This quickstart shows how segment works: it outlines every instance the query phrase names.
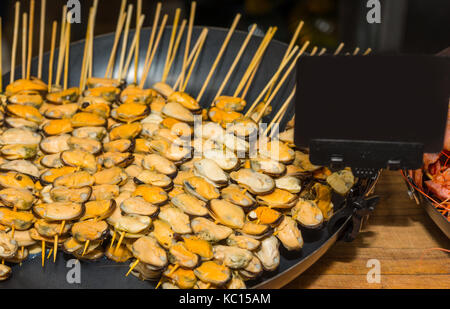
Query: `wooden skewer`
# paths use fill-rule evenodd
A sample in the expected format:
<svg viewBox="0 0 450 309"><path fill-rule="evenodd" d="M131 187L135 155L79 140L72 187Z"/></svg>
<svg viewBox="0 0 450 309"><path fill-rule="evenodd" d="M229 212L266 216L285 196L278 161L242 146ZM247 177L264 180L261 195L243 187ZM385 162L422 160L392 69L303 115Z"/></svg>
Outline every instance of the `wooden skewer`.
<svg viewBox="0 0 450 309"><path fill-rule="evenodd" d="M266 85L259 95L254 101L244 116L244 117L248 118L251 114L254 108L255 108L262 98L271 85L275 80L287 64L297 51L298 47L296 46L291 52L287 58L283 61L281 63L278 69L273 75L272 77Z"/></svg>
<svg viewBox="0 0 450 309"><path fill-rule="evenodd" d="M262 57L261 57L256 65L253 70L253 71L250 76L247 82L246 83L245 87L242 93L241 94L241 98L244 100L249 90L254 78L255 78L258 68L262 60Z"/></svg>
<svg viewBox="0 0 450 309"><path fill-rule="evenodd" d="M371 48L367 48L367 49L363 54L363 55L367 55L371 53L372 49Z"/></svg>
<svg viewBox="0 0 450 309"><path fill-rule="evenodd" d="M38 72L37 76L40 80L42 77L42 70L43 60L44 42L45 22L46 1L47 0L41 0L41 5L40 24L40 28L39 51L38 68Z"/></svg>
<svg viewBox="0 0 450 309"><path fill-rule="evenodd" d="M294 96L296 91L296 87L294 87L291 93L284 103L283 103L281 107L273 119L265 130L263 134L265 136L267 136L267 134L276 123L279 123L283 115L287 109Z"/></svg>
<svg viewBox="0 0 450 309"><path fill-rule="evenodd" d="M134 261L133 263L130 267L127 273L126 272L126 277L130 274L133 269L138 265L139 261L139 259L136 259L135 263Z"/></svg>
<svg viewBox="0 0 450 309"><path fill-rule="evenodd" d="M320 52L319 51L318 56L319 56L323 55L326 51L326 48L322 48Z"/></svg>
<svg viewBox="0 0 450 309"><path fill-rule="evenodd" d="M199 103L205 91L208 85L211 78L219 62L220 61L225 50L240 19L241 15L237 14L228 33L215 60L201 89L196 99Z"/></svg>
<svg viewBox="0 0 450 309"><path fill-rule="evenodd" d="M58 235L57 233L54 237L54 241L53 256L53 261L55 264L56 260L58 245Z"/></svg>
<svg viewBox="0 0 450 309"><path fill-rule="evenodd" d="M334 53L334 55L338 55L340 53L344 46L344 44L342 41L337 48Z"/></svg>
<svg viewBox="0 0 450 309"><path fill-rule="evenodd" d="M136 31L135 38L136 36L135 54L134 52L135 57L134 80L133 80L135 85L137 82L138 71L139 57L139 49L141 26L140 20L141 18L142 4L142 0L137 0L136 24Z"/></svg>
<svg viewBox="0 0 450 309"><path fill-rule="evenodd" d="M167 53L164 66L163 73L161 80L164 83L166 79L168 74L168 66L171 56L173 46L180 15L181 10L177 7L176 11L173 25L170 39Z"/></svg>
<svg viewBox="0 0 450 309"><path fill-rule="evenodd" d="M135 50L137 47L138 36L137 38L138 33L136 32L133 39L130 49L129 53L125 62L125 66L123 71L122 74L121 79L125 79L127 74L128 74L129 66L130 66L133 54L135 54ZM140 21L140 25L141 27L145 19L145 15L141 15ZM136 71L136 66L135 69Z"/></svg>
<svg viewBox="0 0 450 309"><path fill-rule="evenodd" d="M196 43L195 43L193 48L186 63L186 68L190 65L198 50L202 42L203 38L203 33L206 29L206 34L208 29L204 28L201 33L199 37L197 39ZM173 87L174 90L176 90L179 85L181 85L180 88L182 88L182 77L184 77L185 72L182 70L179 75Z"/></svg>
<svg viewBox="0 0 450 309"><path fill-rule="evenodd" d="M47 255L47 259L49 259L52 254L53 250L53 248L50 248L50 249Z"/></svg>
<svg viewBox="0 0 450 309"><path fill-rule="evenodd" d="M202 50L202 48L206 40L207 35L209 30L205 29L202 32L203 36L198 49L197 50L191 65L188 73L185 79L184 80L184 85L179 89L183 92L184 92L190 79L192 72L196 64L198 58Z"/></svg>
<svg viewBox="0 0 450 309"><path fill-rule="evenodd" d="M265 103L263 108L261 110L255 121L256 123L260 123L259 122L263 116L265 110L274 98L281 87L284 83L284 82L290 74L294 67L299 57L303 54L304 50L304 48L302 48L294 59L289 67L286 71L276 87L273 92L269 98ZM309 41L305 42L306 46L309 44Z"/></svg>
<svg viewBox="0 0 450 309"><path fill-rule="evenodd" d="M110 245L110 248L112 248L117 234L115 229L114 229Z"/></svg>
<svg viewBox="0 0 450 309"><path fill-rule="evenodd" d="M26 66L27 66L26 62L26 58L27 38L27 13L23 13L22 18L22 79L25 79L26 77Z"/></svg>
<svg viewBox="0 0 450 309"><path fill-rule="evenodd" d="M82 256L84 256L86 252L88 247L89 247L90 241L91 240L87 240L85 243L84 250L83 248Z"/></svg>
<svg viewBox="0 0 450 309"><path fill-rule="evenodd" d="M27 70L27 74L26 72L27 79L30 79L31 69L32 50L33 44L33 38L34 20L34 16L35 0L31 0L30 5L29 21L28 42L28 49Z"/></svg>
<svg viewBox="0 0 450 309"><path fill-rule="evenodd" d="M274 35L276 31L277 28L275 26L274 28L270 27L268 31L266 33L254 55L247 69L242 77L240 82L237 87L233 95L233 97L238 97L241 92L245 86L258 64L268 44Z"/></svg>
<svg viewBox="0 0 450 309"><path fill-rule="evenodd" d="M13 40L11 56L10 80L10 84L14 83L15 73L15 66L16 56L18 37L20 13L20 3L18 0L15 4L15 10L14 25Z"/></svg>
<svg viewBox="0 0 450 309"><path fill-rule="evenodd" d="M157 5L155 14L153 22L152 29L145 57L144 68L145 69L150 58L153 47L154 40L156 32L156 30L159 20L159 18L161 10L161 2L158 2Z"/></svg>
<svg viewBox="0 0 450 309"><path fill-rule="evenodd" d="M191 8L190 13L189 22L187 35L183 60L181 74L181 83L183 86L184 82L184 76L186 69L188 65L187 63L191 40L192 35L192 31L195 17L196 6L196 2L194 0L191 4Z"/></svg>
<svg viewBox="0 0 450 309"><path fill-rule="evenodd" d="M254 24L247 35L240 49L228 71L228 72L223 81L217 92L215 97L214 100L221 94L229 79L241 57L249 42L257 26L258 25Z"/></svg>
<svg viewBox="0 0 450 309"><path fill-rule="evenodd" d="M125 232L123 231L120 233L120 237L117 244L115 249L114 254L117 254L119 248L124 238L125 234Z"/></svg>
<svg viewBox="0 0 450 309"><path fill-rule="evenodd" d="M161 277L156 287L155 286L155 290L159 288L159 286L162 284L163 280L162 282L163 278L164 277Z"/></svg>
<svg viewBox="0 0 450 309"><path fill-rule="evenodd" d="M42 259L41 264L43 268L45 264L45 240L42 240L41 243L41 251L42 249L41 256Z"/></svg>
<svg viewBox="0 0 450 309"><path fill-rule="evenodd" d="M85 38L85 43L81 69L80 82L79 89L80 93L82 92L84 88L86 83L87 61L88 54L89 50L91 29L92 25L93 13L93 7L90 8L90 9L87 28Z"/></svg>
<svg viewBox="0 0 450 309"><path fill-rule="evenodd" d="M358 47L356 47L352 54L353 55L357 55L360 50L360 48Z"/></svg>
<svg viewBox="0 0 450 309"><path fill-rule="evenodd" d="M57 68L55 84L59 86L62 72L63 59L65 47L64 41L65 43L65 37L66 31L65 31L67 12L67 8L64 4L63 9L61 25L59 46L58 57Z"/></svg>
<svg viewBox="0 0 450 309"><path fill-rule="evenodd" d="M60 229L59 234L62 234L65 226L65 221L64 219L61 223L61 225Z"/></svg>
<svg viewBox="0 0 450 309"><path fill-rule="evenodd" d="M125 25L125 29L123 38L122 47L119 64L119 68L118 79L120 80L121 75L122 77L124 59L125 55L125 52L128 41L128 37L131 19L132 14L133 6L134 5L130 4L128 6L126 23Z"/></svg>
<svg viewBox="0 0 450 309"><path fill-rule="evenodd" d="M88 67L89 71L89 75L90 79L92 77L93 67L93 47L94 37L95 21L97 13L98 4L98 0L94 0L93 5L93 19L91 23L91 27L90 32L91 30L90 38L89 51L88 56L89 54L88 62L89 66Z"/></svg>
<svg viewBox="0 0 450 309"><path fill-rule="evenodd" d="M144 68L144 72L142 76L142 78L139 85L140 88L143 88L144 85L151 67L153 59L156 53L156 51L159 45L160 40L164 31L166 23L167 23L168 16L166 13L163 18L154 46L152 47L152 51L146 67Z"/></svg>
<svg viewBox="0 0 450 309"><path fill-rule="evenodd" d="M180 29L178 32L174 47L171 56L171 60L170 58L166 74L168 75L168 73L169 73L176 56L181 40L181 38L183 35L187 20L184 19L181 24ZM166 78L167 80L167 75Z"/></svg>
<svg viewBox="0 0 450 309"><path fill-rule="evenodd" d="M172 268L168 275L169 276L170 276L179 268L179 264L177 262Z"/></svg>
<svg viewBox="0 0 450 309"><path fill-rule="evenodd" d="M317 53L318 47L316 46L314 46L309 55L312 56L313 56Z"/></svg>
<svg viewBox="0 0 450 309"><path fill-rule="evenodd" d="M64 88L62 89L66 90L68 86L68 81L69 61L70 44L71 28L71 21L68 20L66 28L67 33L66 36L65 58L64 77Z"/></svg>
<svg viewBox="0 0 450 309"><path fill-rule="evenodd" d="M283 60L287 59L286 58L289 54L294 46L296 41L297 41L299 34L304 24L304 22L305 21L301 20L298 25L291 40L285 53L282 59Z"/></svg>
<svg viewBox="0 0 450 309"><path fill-rule="evenodd" d="M118 25L117 25L115 37L113 45L107 67L104 77L107 78L107 77L111 78L112 77L113 69L113 65L115 58L119 41L125 21L126 17L126 13L124 13L119 16Z"/></svg>
<svg viewBox="0 0 450 309"><path fill-rule="evenodd" d="M2 77L3 73L2 62L2 20L0 16L0 93L4 92L3 91Z"/></svg>

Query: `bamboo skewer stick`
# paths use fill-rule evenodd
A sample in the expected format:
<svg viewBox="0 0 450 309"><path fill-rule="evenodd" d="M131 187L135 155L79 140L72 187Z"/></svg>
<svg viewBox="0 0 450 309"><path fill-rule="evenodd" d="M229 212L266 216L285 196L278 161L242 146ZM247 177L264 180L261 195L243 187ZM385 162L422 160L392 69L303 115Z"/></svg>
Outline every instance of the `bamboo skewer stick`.
<svg viewBox="0 0 450 309"><path fill-rule="evenodd" d="M136 259L135 263L134 261L133 263L130 267L127 273L126 274L126 278L137 265L140 261L139 259Z"/></svg>
<svg viewBox="0 0 450 309"><path fill-rule="evenodd" d="M250 116L253 110L260 101L266 92L274 81L297 51L298 47L296 46L291 52L287 58L283 61L282 62L277 70L269 81L259 95L254 101L244 116L246 118Z"/></svg>
<svg viewBox="0 0 450 309"><path fill-rule="evenodd" d="M50 94L52 87L53 67L54 61L54 52L56 40L57 22L58 21L53 21L52 30L51 44L50 55L49 63L48 80L48 91Z"/></svg>
<svg viewBox="0 0 450 309"><path fill-rule="evenodd" d="M214 100L221 95L222 92L235 68L240 59L250 40L257 26L258 25L254 24L247 35L241 47L232 64L229 69L227 74L224 79L215 96Z"/></svg>
<svg viewBox="0 0 450 309"><path fill-rule="evenodd" d="M295 44L295 43L297 40L301 30L303 28L304 22L305 21L301 20L298 25L291 40L285 53L282 59L283 60L285 60L287 56L288 56Z"/></svg>
<svg viewBox="0 0 450 309"><path fill-rule="evenodd" d="M173 25L170 39L167 53L164 65L163 74L161 80L164 83L166 80L168 73L168 67L170 60L173 48L173 46L175 39L177 29L181 10L177 7L176 11Z"/></svg>
<svg viewBox="0 0 450 309"><path fill-rule="evenodd" d="M133 54L135 54L135 49L137 48L138 36L137 38L138 34L136 33L135 33L130 49L129 53L125 62L125 66L123 71L122 74L121 79L125 79L127 74L128 74L129 66L130 66ZM140 22L140 26L141 28L145 19L145 15L141 15ZM136 66L135 69L136 71Z"/></svg>
<svg viewBox="0 0 450 309"><path fill-rule="evenodd" d="M83 56L82 63L80 78L80 81L79 90L81 94L85 86L86 82L87 60L88 55L90 40L90 30L92 26L93 11L93 7L90 8L90 9L87 28L85 38L85 43Z"/></svg>
<svg viewBox="0 0 450 309"><path fill-rule="evenodd" d="M185 47L183 58L182 68L181 75L181 83L183 86L184 82L184 76L188 63L187 65L189 51L191 42L192 35L192 31L194 23L196 8L196 3L194 0L191 4L191 8L190 13L189 22L187 35Z"/></svg>
<svg viewBox="0 0 450 309"><path fill-rule="evenodd" d="M367 49L363 54L363 55L367 55L371 53L372 49L371 48L367 48Z"/></svg>
<svg viewBox="0 0 450 309"><path fill-rule="evenodd" d="M326 48L322 48L318 54L318 56L320 56L324 54L326 52Z"/></svg>
<svg viewBox="0 0 450 309"><path fill-rule="evenodd" d="M157 5L155 14L153 22L151 34L149 40L145 57L144 68L144 72L150 58L153 47L153 45L155 37L157 25L158 25L161 8L161 2L158 2Z"/></svg>
<svg viewBox="0 0 450 309"><path fill-rule="evenodd" d="M288 107L294 96L296 91L296 88L295 85L291 93L288 97L272 120L267 127L263 134L263 136L266 136L267 134L276 123L279 123L284 114Z"/></svg>
<svg viewBox="0 0 450 309"><path fill-rule="evenodd" d="M314 46L309 55L312 56L313 56L317 53L318 47L316 46Z"/></svg>
<svg viewBox="0 0 450 309"><path fill-rule="evenodd" d="M114 251L114 254L117 254L117 252L120 246L123 241L125 234L125 233L123 230L120 234L120 238L119 238L118 242Z"/></svg>
<svg viewBox="0 0 450 309"><path fill-rule="evenodd" d="M27 66L26 62L26 58L27 52L26 54L27 42L27 14L25 11L22 16L22 79L25 79L26 77L26 66Z"/></svg>
<svg viewBox="0 0 450 309"><path fill-rule="evenodd" d="M167 72L167 74L169 73L173 63L177 54L178 50L185 28L187 21L188 20L184 19L181 24L180 29L178 32L177 37L175 41L175 46L174 44L173 52L169 61Z"/></svg>
<svg viewBox="0 0 450 309"><path fill-rule="evenodd" d="M11 56L10 77L10 83L11 85L14 81L15 75L15 69L16 53L17 49L18 33L19 29L20 11L20 3L18 0L15 4L15 10L14 25L13 40Z"/></svg>
<svg viewBox="0 0 450 309"><path fill-rule="evenodd" d="M253 80L255 77L259 66L262 60L262 57L261 57L253 70L253 71L248 80L242 93L241 94L241 98L244 99L245 99L248 92L251 84L252 84Z"/></svg>
<svg viewBox="0 0 450 309"><path fill-rule="evenodd" d="M245 86L252 74L255 68L258 64L266 48L268 43L271 39L275 33L276 29L271 27L266 33L264 37L254 55L249 65L235 91L233 95L233 97L237 97Z"/></svg>
<svg viewBox="0 0 450 309"><path fill-rule="evenodd" d="M63 58L64 54L65 46L64 41L65 43L65 37L66 31L65 31L67 12L67 8L64 4L63 8L63 12L61 24L59 47L58 56L57 69L56 76L55 85L59 85L62 71Z"/></svg>
<svg viewBox="0 0 450 309"><path fill-rule="evenodd" d="M32 50L33 44L33 38L34 20L34 16L35 0L31 0L30 5L29 21L28 42L28 52L27 65L27 69L26 73L27 79L30 79L31 69Z"/></svg>
<svg viewBox="0 0 450 309"><path fill-rule="evenodd" d="M123 14L119 16L119 19L117 27L114 41L107 67L104 77L107 78L111 78L113 73L113 65L115 58L119 41L125 21L126 17L126 13L123 13Z"/></svg>
<svg viewBox="0 0 450 309"><path fill-rule="evenodd" d="M259 122L263 116L265 110L274 98L281 87L284 83L284 82L290 74L294 67L299 57L303 54L304 50L303 48L302 48L294 59L289 67L286 71L276 87L273 92L265 103L264 106L259 113L256 120L255 121L256 123L260 123ZM309 44L309 41L306 42Z"/></svg>
<svg viewBox="0 0 450 309"><path fill-rule="evenodd" d="M186 63L186 68L190 65L192 61L196 54L196 53L200 46L200 45L204 46L201 43L203 39L203 33L206 29L206 33L208 32L206 28L204 28L201 33L199 37L197 39L196 43L195 43L193 48L189 55L188 59ZM183 77L185 73L183 70L179 75L173 87L174 90L176 90L179 85L182 86L182 77Z"/></svg>
<svg viewBox="0 0 450 309"><path fill-rule="evenodd" d="M209 30L205 29L202 32L203 36L198 49L197 50L191 65L188 73L180 90L183 92L184 92L190 79L192 72L195 66L197 60L201 52L203 46L206 40L206 38L208 31Z"/></svg>
<svg viewBox="0 0 450 309"><path fill-rule="evenodd" d="M135 38L136 36L135 50L135 54L134 52L135 58L134 77L133 81L135 85L137 82L138 71L139 57L139 52L141 25L140 21L141 17L142 5L142 0L137 0L136 24L136 31Z"/></svg>
<svg viewBox="0 0 450 309"><path fill-rule="evenodd" d="M66 31L67 31L66 38L65 57L64 79L64 88L62 89L66 90L68 86L68 81L69 61L70 44L71 28L71 21L68 20L67 22Z"/></svg>
<svg viewBox="0 0 450 309"><path fill-rule="evenodd" d="M44 47L45 22L46 0L41 0L41 4L40 25L40 29L39 50L38 71L37 77L40 79L42 78L43 55Z"/></svg>
<svg viewBox="0 0 450 309"><path fill-rule="evenodd" d="M130 25L133 7L133 6L134 5L130 4L128 6L126 24L125 23L125 28L122 45L121 53L119 63L119 67L118 80L122 76L123 66L125 54L126 47L128 42L128 36Z"/></svg>
<svg viewBox="0 0 450 309"><path fill-rule="evenodd" d="M45 264L45 240L42 240L41 243L41 255L42 259L41 264L43 268Z"/></svg>
<svg viewBox="0 0 450 309"><path fill-rule="evenodd" d="M88 57L89 63L88 61L89 65L88 67L89 69L89 78L93 77L92 76L93 68L93 49L94 37L95 21L97 13L98 4L98 0L94 0L93 5L93 18L90 31L91 31L90 37L89 54L88 52L89 58Z"/></svg>
<svg viewBox="0 0 450 309"><path fill-rule="evenodd" d="M214 73L217 66L221 59L224 52L227 47L230 40L239 21L241 16L240 14L237 14L234 20L230 29L227 34L227 35L215 60L201 89L196 99L199 103L208 85L211 78Z"/></svg>
<svg viewBox="0 0 450 309"><path fill-rule="evenodd" d="M334 55L338 55L340 53L344 46L344 44L342 41L337 48L334 53Z"/></svg>
<svg viewBox="0 0 450 309"><path fill-rule="evenodd" d="M156 51L159 45L160 40L164 31L168 16L169 15L165 14L162 20L162 22L154 45L149 59L148 60L147 64L144 68L144 72L142 76L142 78L139 85L140 88L143 88L144 85L151 67L153 59L156 53Z"/></svg>
<svg viewBox="0 0 450 309"><path fill-rule="evenodd" d="M358 47L356 47L352 54L353 55L357 55L360 50L360 48Z"/></svg>

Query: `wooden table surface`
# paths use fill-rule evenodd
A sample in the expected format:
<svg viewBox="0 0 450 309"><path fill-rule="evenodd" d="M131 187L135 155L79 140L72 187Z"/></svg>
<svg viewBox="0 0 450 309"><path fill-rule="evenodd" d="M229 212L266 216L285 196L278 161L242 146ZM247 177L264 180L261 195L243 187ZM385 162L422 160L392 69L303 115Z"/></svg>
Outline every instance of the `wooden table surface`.
<svg viewBox="0 0 450 309"><path fill-rule="evenodd" d="M380 196L381 200L376 209L364 226L362 231L353 242L346 243L341 241L336 244L316 263L305 272L288 284L285 288L388 288L450 288L450 253L434 250L425 250L431 248L441 248L450 249L450 240L445 236L428 216L423 208L409 199L403 179L399 172L391 171L384 171L374 193ZM367 262L371 259L377 259L380 263L380 283L368 283L367 274L371 268L367 267Z"/></svg>

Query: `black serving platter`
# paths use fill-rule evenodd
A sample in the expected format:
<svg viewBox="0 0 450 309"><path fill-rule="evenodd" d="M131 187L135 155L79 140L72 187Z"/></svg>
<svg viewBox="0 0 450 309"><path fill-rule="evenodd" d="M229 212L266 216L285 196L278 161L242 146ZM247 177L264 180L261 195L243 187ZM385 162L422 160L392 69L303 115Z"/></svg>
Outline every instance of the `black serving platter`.
<svg viewBox="0 0 450 309"><path fill-rule="evenodd" d="M109 289L124 288L139 288L146 289L156 287L156 282L139 280L132 275L125 277L130 263L119 264L103 258L94 262L80 261L80 282L73 282L76 261L74 257L60 252L55 263L49 258L42 269L40 255L30 257L20 265L13 265L13 273L10 279L0 283L0 288L105 288ZM317 230L309 231L301 230L305 242L303 248L296 252L287 252L280 244L281 262L277 270L265 273L256 280L248 281L247 286L251 288L279 288L298 276L315 262L335 243L351 221L350 214L331 228L324 226ZM226 35L228 29L210 28L207 39L186 91L194 96L198 93ZM270 43L247 97L247 102L252 103L276 70L288 45L275 40ZM209 106L212 99L226 74L246 35L246 32L236 31L233 36L227 49L200 103L204 107ZM115 34L107 34L95 37L94 44L93 76L103 77ZM162 38L162 42L156 54L146 85L148 87L161 78L168 44L169 43L171 27L167 27ZM254 37L250 42L228 85L222 94L232 94L262 38ZM70 56L69 85L78 87L84 46L84 41L71 43ZM293 72L272 104L274 112L264 120L268 122L288 96L295 83L295 72ZM143 69L145 53L151 28L144 28L141 35L139 73ZM182 65L180 55L175 61L167 81L171 85L175 82ZM333 201L336 210L345 206L347 200L335 194ZM49 54L45 53L44 58L43 80L47 82ZM281 124L282 128L295 112L293 104L288 110L287 115ZM359 191L363 196L372 190L367 184L356 184L363 187ZM194 26L192 42L196 40L203 28ZM37 71L37 58L32 61L32 73ZM9 84L9 73L3 76L3 85ZM127 82L131 82L134 73L131 65ZM16 79L21 75L19 66L16 70ZM129 41L130 45L134 32L130 32ZM184 50L184 42L182 42L179 50Z"/></svg>

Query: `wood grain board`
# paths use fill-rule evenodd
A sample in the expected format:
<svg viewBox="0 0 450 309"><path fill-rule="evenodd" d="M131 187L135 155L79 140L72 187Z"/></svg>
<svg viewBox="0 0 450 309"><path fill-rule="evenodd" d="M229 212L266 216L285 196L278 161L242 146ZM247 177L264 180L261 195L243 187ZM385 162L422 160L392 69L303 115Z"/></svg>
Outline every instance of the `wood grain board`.
<svg viewBox="0 0 450 309"><path fill-rule="evenodd" d="M375 211L365 223L362 231L354 241L347 243L340 241L323 256L320 260L304 273L290 283L284 288L344 288L351 289L366 288L370 289L391 288L450 288L450 253L434 250L426 250L432 248L441 248L450 249L450 241L439 229L428 216L420 205L409 199L403 179L399 172L393 171L384 171L374 193L380 196L381 200ZM368 283L367 274L371 268L367 267L367 262L371 259L376 259L380 261L381 272L380 283Z"/></svg>

